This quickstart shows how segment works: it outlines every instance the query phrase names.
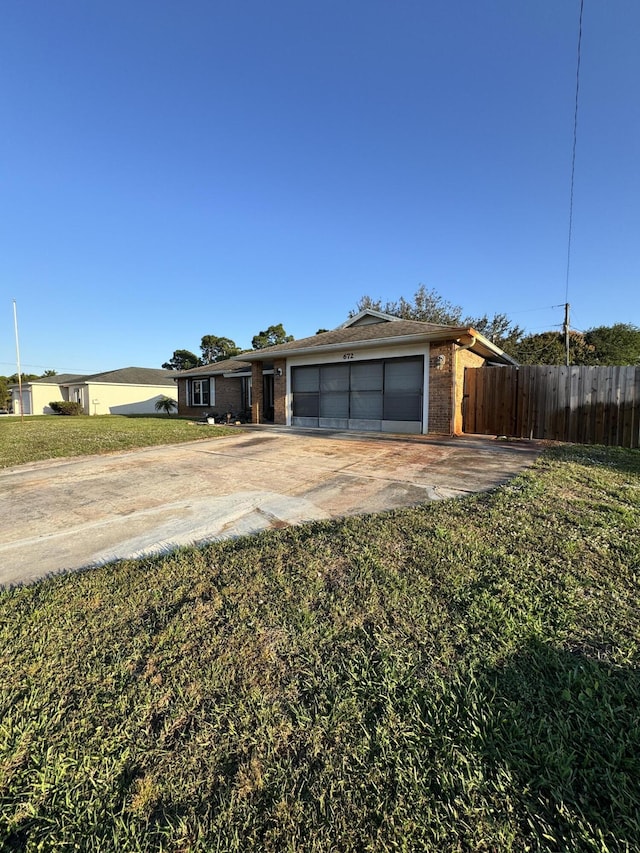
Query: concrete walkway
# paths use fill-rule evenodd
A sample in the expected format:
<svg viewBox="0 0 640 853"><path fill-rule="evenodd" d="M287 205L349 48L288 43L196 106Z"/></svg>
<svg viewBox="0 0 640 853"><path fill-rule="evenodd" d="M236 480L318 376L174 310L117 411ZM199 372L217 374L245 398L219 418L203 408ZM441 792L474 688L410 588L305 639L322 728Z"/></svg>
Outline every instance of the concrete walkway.
<svg viewBox="0 0 640 853"><path fill-rule="evenodd" d="M241 427L236 435L179 445L163 446L116 454L33 463L0 471L0 585L29 582L55 572L165 551L182 545L257 532L266 528L400 507L491 489L533 463L541 448L533 442L501 442L484 437L436 438L297 431L279 428Z"/></svg>

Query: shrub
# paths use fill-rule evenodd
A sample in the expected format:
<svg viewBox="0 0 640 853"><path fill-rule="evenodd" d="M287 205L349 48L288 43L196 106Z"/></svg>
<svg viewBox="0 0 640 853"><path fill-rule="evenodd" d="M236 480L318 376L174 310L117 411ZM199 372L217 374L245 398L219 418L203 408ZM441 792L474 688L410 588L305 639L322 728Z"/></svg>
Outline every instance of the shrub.
<svg viewBox="0 0 640 853"><path fill-rule="evenodd" d="M81 403L74 401L53 401L48 404L55 414L74 416L85 414Z"/></svg>

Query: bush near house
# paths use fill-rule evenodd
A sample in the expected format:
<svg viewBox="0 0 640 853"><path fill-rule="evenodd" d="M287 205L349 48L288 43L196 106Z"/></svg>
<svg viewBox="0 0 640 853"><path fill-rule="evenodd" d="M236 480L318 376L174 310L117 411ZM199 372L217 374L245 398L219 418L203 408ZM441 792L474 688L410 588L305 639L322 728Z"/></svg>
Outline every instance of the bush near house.
<svg viewBox="0 0 640 853"><path fill-rule="evenodd" d="M79 402L71 401L53 401L48 404L54 413L61 415L76 416L84 414L84 410L82 406Z"/></svg>

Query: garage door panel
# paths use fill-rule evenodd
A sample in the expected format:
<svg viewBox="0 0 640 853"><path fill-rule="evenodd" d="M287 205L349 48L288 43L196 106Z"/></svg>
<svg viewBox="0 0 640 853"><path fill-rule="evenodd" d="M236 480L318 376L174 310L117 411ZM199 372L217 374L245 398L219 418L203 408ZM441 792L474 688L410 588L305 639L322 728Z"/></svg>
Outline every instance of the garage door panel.
<svg viewBox="0 0 640 853"><path fill-rule="evenodd" d="M423 402L424 361L422 356L416 357L334 364L294 367L292 371L293 411L293 424L301 426L314 424L324 428L413 433L420 433L422 429Z"/></svg>
<svg viewBox="0 0 640 853"><path fill-rule="evenodd" d="M321 393L320 398L320 417L339 418L349 418L349 391L340 391L338 392L331 392Z"/></svg>
<svg viewBox="0 0 640 853"><path fill-rule="evenodd" d="M331 365L323 366L320 371L320 392L349 391L349 364L339 364L337 365Z"/></svg>
<svg viewBox="0 0 640 853"><path fill-rule="evenodd" d="M318 417L319 413L319 393L295 392L293 399L293 415L297 417Z"/></svg>
<svg viewBox="0 0 640 853"><path fill-rule="evenodd" d="M351 414L351 418L374 419L381 419L383 414L383 396L381 391L351 391L351 405L350 410Z"/></svg>
<svg viewBox="0 0 640 853"><path fill-rule="evenodd" d="M410 421L420 421L422 412L422 402L421 395L419 396L414 393L385 393L383 407L383 420Z"/></svg>
<svg viewBox="0 0 640 853"><path fill-rule="evenodd" d="M388 433L417 434L421 434L421 422L417 421L385 421L381 421L380 431Z"/></svg>
<svg viewBox="0 0 640 853"><path fill-rule="evenodd" d="M382 362L363 362L351 365L351 387L352 391L382 391L383 388L384 366Z"/></svg>
<svg viewBox="0 0 640 853"><path fill-rule="evenodd" d="M414 393L419 393L422 391L423 379L423 371L422 360L402 360L385 362L385 382L384 386L385 392L400 392L404 391Z"/></svg>

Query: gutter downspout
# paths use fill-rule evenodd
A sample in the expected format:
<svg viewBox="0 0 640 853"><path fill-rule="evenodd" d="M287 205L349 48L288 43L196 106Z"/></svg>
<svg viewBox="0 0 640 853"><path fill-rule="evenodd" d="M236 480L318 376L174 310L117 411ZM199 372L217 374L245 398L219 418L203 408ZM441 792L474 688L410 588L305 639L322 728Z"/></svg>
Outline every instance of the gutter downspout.
<svg viewBox="0 0 640 853"><path fill-rule="evenodd" d="M457 371L458 355L460 351L471 349L477 343L477 337L473 334L469 334L470 342L463 344L458 340L454 343L458 345L458 349L454 351L454 360L452 374L452 391L453 407L451 423L451 434L456 436L456 414L459 409L462 418L463 387L461 394L460 406L458 407L458 402L457 398L458 394ZM462 434L462 425L459 433Z"/></svg>

